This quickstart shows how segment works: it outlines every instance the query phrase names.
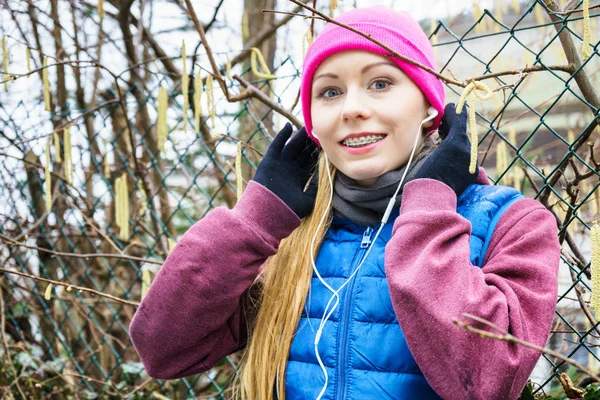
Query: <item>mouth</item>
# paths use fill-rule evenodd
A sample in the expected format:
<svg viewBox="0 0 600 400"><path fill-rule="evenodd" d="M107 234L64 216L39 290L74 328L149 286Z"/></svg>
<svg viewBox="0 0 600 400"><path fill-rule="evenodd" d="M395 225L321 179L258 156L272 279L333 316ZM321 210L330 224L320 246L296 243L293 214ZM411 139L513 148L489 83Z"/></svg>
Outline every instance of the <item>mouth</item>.
<svg viewBox="0 0 600 400"><path fill-rule="evenodd" d="M388 135L381 133L360 133L349 135L338 143L343 146L353 148L358 148L370 145L378 142L384 139Z"/></svg>
<svg viewBox="0 0 600 400"><path fill-rule="evenodd" d="M370 152L379 146L384 141L388 134L366 134L356 134L350 135L343 140L338 142L342 149L351 154L356 155Z"/></svg>

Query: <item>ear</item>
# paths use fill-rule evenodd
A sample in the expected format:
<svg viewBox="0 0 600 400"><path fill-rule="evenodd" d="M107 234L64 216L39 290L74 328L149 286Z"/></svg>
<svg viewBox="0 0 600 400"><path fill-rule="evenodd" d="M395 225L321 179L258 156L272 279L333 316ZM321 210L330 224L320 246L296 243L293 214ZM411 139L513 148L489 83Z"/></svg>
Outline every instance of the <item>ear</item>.
<svg viewBox="0 0 600 400"><path fill-rule="evenodd" d="M429 128L434 125L434 120L432 120L427 122L422 125L423 128ZM426 105L425 109L428 110L431 105L430 104L427 100L425 105ZM429 115L430 114L426 114L423 118L424 119L428 117Z"/></svg>

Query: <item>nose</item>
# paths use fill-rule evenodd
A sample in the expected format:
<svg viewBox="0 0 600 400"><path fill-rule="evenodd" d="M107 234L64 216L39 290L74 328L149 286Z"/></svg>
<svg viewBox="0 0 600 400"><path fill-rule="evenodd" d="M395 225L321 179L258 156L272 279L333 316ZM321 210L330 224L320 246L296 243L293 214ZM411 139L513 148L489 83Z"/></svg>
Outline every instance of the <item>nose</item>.
<svg viewBox="0 0 600 400"><path fill-rule="evenodd" d="M345 97L341 114L341 119L345 122L358 119L367 119L371 117L371 112L368 105L365 97L357 90L349 89Z"/></svg>

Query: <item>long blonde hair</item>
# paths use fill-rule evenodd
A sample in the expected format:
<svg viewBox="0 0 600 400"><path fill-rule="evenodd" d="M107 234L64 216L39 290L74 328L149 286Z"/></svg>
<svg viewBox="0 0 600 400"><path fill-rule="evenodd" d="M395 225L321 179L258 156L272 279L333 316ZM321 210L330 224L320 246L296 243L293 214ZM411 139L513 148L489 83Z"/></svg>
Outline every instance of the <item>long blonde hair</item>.
<svg viewBox="0 0 600 400"><path fill-rule="evenodd" d="M294 230L290 236L282 240L277 253L268 259L262 271L262 279L257 278L256 284L260 281L264 287L258 299L259 308L255 323L248 323L248 343L238 367L238 372L232 384L233 398L247 400L251 399L272 400L274 385L277 385L278 399L285 400L285 372L292 340L301 316L310 285L313 269L310 257L310 245L316 233L313 252L316 257L332 218L332 209L328 206L330 195L330 185L323 151L319 154L318 188L313 211L309 216L303 218L298 228ZM333 182L337 169L330 163L329 170ZM322 227L318 227L324 213L327 214Z"/></svg>
<svg viewBox="0 0 600 400"><path fill-rule="evenodd" d="M254 284L262 284L263 288L257 301L258 313L255 321L247 321L248 331L248 343L238 367L238 371L228 391L233 392L233 400L272 400L275 385L278 399L285 400L285 373L291 344L304 307L312 276L312 265L310 257L310 248L313 237L317 234L312 254L317 255L323 239L333 217L332 208L328 206L331 192L324 152L320 152L319 159L318 189L312 213L301 221L300 226L287 238L281 241L278 252L268 259ZM329 169L332 181L334 181L337 169L329 162ZM325 212L325 221L320 228L319 224ZM419 154L423 148L421 144L415 154Z"/></svg>

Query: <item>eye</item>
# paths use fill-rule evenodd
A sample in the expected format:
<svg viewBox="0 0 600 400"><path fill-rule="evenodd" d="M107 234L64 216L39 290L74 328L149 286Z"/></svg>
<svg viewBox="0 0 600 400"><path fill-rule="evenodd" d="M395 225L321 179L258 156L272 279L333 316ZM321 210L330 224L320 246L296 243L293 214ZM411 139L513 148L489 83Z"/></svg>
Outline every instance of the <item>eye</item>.
<svg viewBox="0 0 600 400"><path fill-rule="evenodd" d="M376 79L371 85L375 90L380 91L384 91L389 89L392 84L391 80L385 79Z"/></svg>
<svg viewBox="0 0 600 400"><path fill-rule="evenodd" d="M333 99L340 94L339 90L334 88L326 88L322 90L321 91L317 97L317 98L326 100L330 100Z"/></svg>

